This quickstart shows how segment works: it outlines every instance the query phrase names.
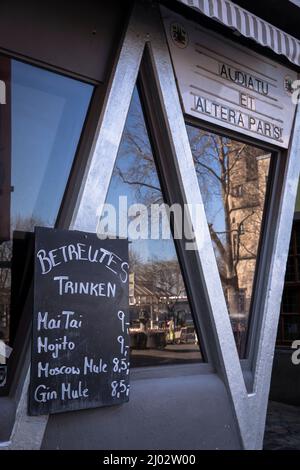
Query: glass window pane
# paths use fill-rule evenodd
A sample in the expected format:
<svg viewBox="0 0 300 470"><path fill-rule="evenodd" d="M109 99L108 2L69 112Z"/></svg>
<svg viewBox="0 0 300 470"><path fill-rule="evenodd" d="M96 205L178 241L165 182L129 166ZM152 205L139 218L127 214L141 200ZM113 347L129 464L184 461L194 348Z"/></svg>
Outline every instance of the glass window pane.
<svg viewBox="0 0 300 470"><path fill-rule="evenodd" d="M297 254L299 254L300 256L300 230L299 225L298 223L298 227L295 231L296 243Z"/></svg>
<svg viewBox="0 0 300 470"><path fill-rule="evenodd" d="M12 113L12 224L18 227L27 228L31 218L35 224L53 226L56 218L73 160L91 96L94 87L17 61L12 61L12 99L11 103Z"/></svg>
<svg viewBox="0 0 300 470"><path fill-rule="evenodd" d="M289 254L290 256L294 256L295 254L295 242L296 234L293 232L292 231L291 238L289 248Z"/></svg>
<svg viewBox="0 0 300 470"><path fill-rule="evenodd" d="M300 272L300 257L298 254L298 242L300 230L300 224L295 220L292 233L286 270L285 285L282 299L280 320L277 339L277 345L284 346L290 346L292 341L299 338L300 332L299 333L300 323L300 280L299 276Z"/></svg>
<svg viewBox="0 0 300 470"><path fill-rule="evenodd" d="M287 262L286 272L285 281L287 282L291 282L296 281L296 258L292 256L289 256Z"/></svg>
<svg viewBox="0 0 300 470"><path fill-rule="evenodd" d="M163 202L163 195L145 123L138 93L135 88L106 201L116 209L118 222L123 220L128 226L130 270L130 317L131 363L132 367L198 362L201 358L196 331L193 320L191 309L171 233L164 239L161 224L157 238L153 240L153 232L150 233L151 220L151 209ZM130 229L137 222L138 216L133 204L142 204L147 212L146 221L144 218L139 231L145 230L145 224L149 221L148 228L140 238L136 237ZM120 235L118 223L115 231L107 229L110 234ZM124 199L127 200L124 208ZM122 203L120 197L124 198Z"/></svg>
<svg viewBox="0 0 300 470"><path fill-rule="evenodd" d="M300 315L300 293L298 289L296 288L290 287L286 287L283 294L282 303L282 312L285 313L299 313L299 317Z"/></svg>
<svg viewBox="0 0 300 470"><path fill-rule="evenodd" d="M285 316L283 321L284 323L284 338L285 342L291 342L300 338L300 315L293 315L291 316Z"/></svg>
<svg viewBox="0 0 300 470"><path fill-rule="evenodd" d="M17 307L19 293L17 289L11 298L12 279L21 278L23 265L19 262L16 271L12 272L12 256L18 244L18 261L20 261L19 255L26 257L25 245L19 233L33 231L35 225L54 226L68 179L93 90L92 86L0 55L0 70L6 73L7 99L6 104L0 106L0 132L1 150L0 154L1 186L0 197L4 203L1 208L2 217L0 223L0 349L1 374L0 389L5 384L6 370L10 348L13 344L13 340L23 307L23 303Z"/></svg>
<svg viewBox="0 0 300 470"><path fill-rule="evenodd" d="M262 221L270 163L270 155L255 147L212 133L187 125L187 129L194 160L196 172L205 207L207 219L226 300L239 354L243 357L245 346L249 315Z"/></svg>

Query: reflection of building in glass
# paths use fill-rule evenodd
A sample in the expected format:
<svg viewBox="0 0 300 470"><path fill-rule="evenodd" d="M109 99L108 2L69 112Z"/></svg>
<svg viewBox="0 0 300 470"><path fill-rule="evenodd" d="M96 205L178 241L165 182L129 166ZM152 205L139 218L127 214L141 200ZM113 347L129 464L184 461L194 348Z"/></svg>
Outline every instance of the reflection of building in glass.
<svg viewBox="0 0 300 470"><path fill-rule="evenodd" d="M193 154L196 172L203 200L224 293L226 299L239 353L243 355L257 257L270 161L270 155L262 155L262 151L258 148L187 125L188 134Z"/></svg>
<svg viewBox="0 0 300 470"><path fill-rule="evenodd" d="M256 155L251 152L246 153L240 158L232 157L235 159L230 163L233 168L230 181L231 189L228 200L230 215L230 229L232 240L232 256L235 273L235 278L232 286L226 286L226 297L236 336L239 343L244 342L244 334L248 318L252 293L258 250L267 183L270 161L270 155Z"/></svg>

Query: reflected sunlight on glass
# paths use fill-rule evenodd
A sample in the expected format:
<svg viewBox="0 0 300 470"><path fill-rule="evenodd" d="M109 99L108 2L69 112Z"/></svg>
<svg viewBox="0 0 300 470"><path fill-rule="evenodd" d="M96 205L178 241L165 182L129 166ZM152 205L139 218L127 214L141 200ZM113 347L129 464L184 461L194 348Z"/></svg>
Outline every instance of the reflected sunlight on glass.
<svg viewBox="0 0 300 470"><path fill-rule="evenodd" d="M130 316L131 367L199 362L201 358L196 331L175 248L173 238L154 240L149 238L145 240L130 240L129 248L130 270L129 284ZM163 203L163 195L157 172L137 90L135 88L106 201L114 206L118 212L118 196L127 196L128 206L135 203L141 203L147 205Z"/></svg>
<svg viewBox="0 0 300 470"><path fill-rule="evenodd" d="M271 155L265 153L261 149L187 125L187 129L194 161L197 176L203 200L221 280L237 346L240 356L244 356L249 316L262 222Z"/></svg>
<svg viewBox="0 0 300 470"><path fill-rule="evenodd" d="M6 134L0 138L4 146L3 157L8 187L5 212L6 212L6 228L1 220L0 273L0 342L12 346L25 300L17 288L11 297L11 290L22 285L25 293L26 277L19 279L24 274L25 260L28 255L26 242L28 233L33 231L36 225L53 227L55 223L68 179L93 90L92 86L21 62L0 56L0 61L5 61L10 76L9 87L11 91L10 101L2 109L6 127ZM0 387L5 386L6 366L7 358L0 355L1 371ZM17 263L16 268L12 268L12 263Z"/></svg>

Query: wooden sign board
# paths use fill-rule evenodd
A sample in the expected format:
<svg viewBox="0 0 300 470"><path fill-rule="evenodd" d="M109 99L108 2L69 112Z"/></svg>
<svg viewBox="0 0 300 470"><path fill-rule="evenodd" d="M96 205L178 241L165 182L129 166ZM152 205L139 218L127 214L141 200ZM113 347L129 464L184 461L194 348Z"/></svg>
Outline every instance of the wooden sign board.
<svg viewBox="0 0 300 470"><path fill-rule="evenodd" d="M118 404L129 401L129 350L128 273L128 241L124 239L101 240L94 234L44 228L35 228L35 256L34 299L31 376L29 399L29 414L36 415L62 412Z"/></svg>
<svg viewBox="0 0 300 470"><path fill-rule="evenodd" d="M281 65L276 62L214 32L204 28L200 25L172 12L166 8L161 7L166 33L183 108L186 114L210 123L238 132L283 148L288 148L296 107L292 101L293 83L297 78L297 73L293 70Z"/></svg>

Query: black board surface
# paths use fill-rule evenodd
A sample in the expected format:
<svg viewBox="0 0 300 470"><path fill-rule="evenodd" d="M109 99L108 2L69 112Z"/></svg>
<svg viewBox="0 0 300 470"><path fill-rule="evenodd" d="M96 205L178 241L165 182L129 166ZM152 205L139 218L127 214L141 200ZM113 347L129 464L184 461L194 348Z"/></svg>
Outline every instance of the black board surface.
<svg viewBox="0 0 300 470"><path fill-rule="evenodd" d="M129 400L129 340L128 327L129 323L128 302L128 241L124 239L101 240L94 234L37 227L35 231L35 248L34 301L30 390L29 391L29 414L38 415L119 404Z"/></svg>

